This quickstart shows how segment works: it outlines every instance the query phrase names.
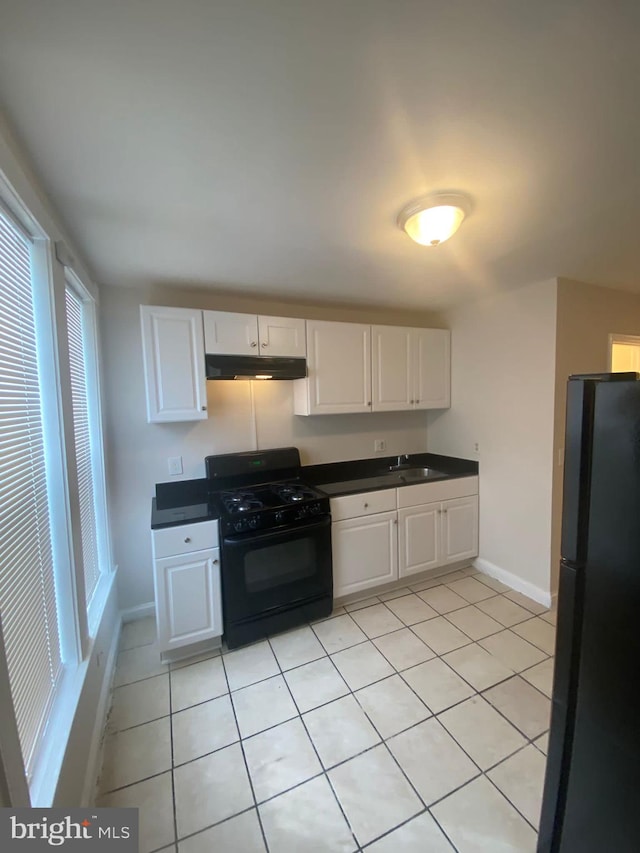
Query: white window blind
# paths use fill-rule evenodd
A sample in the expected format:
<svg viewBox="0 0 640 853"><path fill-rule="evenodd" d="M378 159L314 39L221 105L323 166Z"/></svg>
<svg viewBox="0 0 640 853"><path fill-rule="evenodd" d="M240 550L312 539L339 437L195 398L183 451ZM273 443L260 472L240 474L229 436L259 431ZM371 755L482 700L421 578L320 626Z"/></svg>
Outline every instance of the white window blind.
<svg viewBox="0 0 640 853"><path fill-rule="evenodd" d="M26 771L30 774L62 669L58 628L39 378L32 280L31 244L0 208L0 605L11 688Z"/></svg>
<svg viewBox="0 0 640 853"><path fill-rule="evenodd" d="M90 404L87 383L87 375L85 317L83 301L67 283L66 292L66 308L72 397L73 421L80 508L80 523L86 603L88 608L99 579L100 566L97 533L95 477L94 472L94 453L89 408Z"/></svg>

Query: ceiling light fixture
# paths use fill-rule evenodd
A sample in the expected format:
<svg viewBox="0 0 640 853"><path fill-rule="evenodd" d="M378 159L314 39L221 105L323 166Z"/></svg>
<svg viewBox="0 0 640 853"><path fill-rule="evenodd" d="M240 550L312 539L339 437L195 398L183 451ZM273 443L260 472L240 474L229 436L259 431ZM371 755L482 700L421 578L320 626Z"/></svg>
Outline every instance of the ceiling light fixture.
<svg viewBox="0 0 640 853"><path fill-rule="evenodd" d="M462 193L444 192L438 192L416 199L404 207L400 212L397 219L398 226L404 230L412 240L422 245L431 246L436 246L450 238L458 229L471 208L470 199Z"/></svg>

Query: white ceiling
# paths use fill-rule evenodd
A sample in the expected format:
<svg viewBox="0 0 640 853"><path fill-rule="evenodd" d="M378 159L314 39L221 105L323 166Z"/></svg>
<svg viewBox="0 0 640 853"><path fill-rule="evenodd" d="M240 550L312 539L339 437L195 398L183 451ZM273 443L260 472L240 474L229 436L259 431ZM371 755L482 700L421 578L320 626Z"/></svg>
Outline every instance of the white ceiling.
<svg viewBox="0 0 640 853"><path fill-rule="evenodd" d="M305 0L2 0L0 35L0 97L12 125L99 282L120 285L160 283L208 287L295 299L435 309L475 293L562 275L640 291L640 3L609 0ZM394 224L398 210L416 195L443 189L462 189L474 198L474 212L451 241L435 249L415 246Z"/></svg>

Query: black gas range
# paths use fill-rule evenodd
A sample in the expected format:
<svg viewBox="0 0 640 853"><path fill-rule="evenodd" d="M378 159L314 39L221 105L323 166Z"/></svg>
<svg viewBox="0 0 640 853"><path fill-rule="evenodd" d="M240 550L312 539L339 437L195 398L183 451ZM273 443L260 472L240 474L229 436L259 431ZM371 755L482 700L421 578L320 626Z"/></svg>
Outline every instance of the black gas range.
<svg viewBox="0 0 640 853"><path fill-rule="evenodd" d="M333 594L331 547L331 521L329 499L302 481L298 448L278 448L270 450L209 456L205 460L209 498L217 506L220 519L222 592L226 643L232 648L330 614Z"/></svg>
<svg viewBox="0 0 640 853"><path fill-rule="evenodd" d="M241 533L251 531L261 531L298 523L307 519L329 514L329 499L301 482L283 481L249 488L245 486L235 489L221 491L217 496L219 505L221 529L222 533Z"/></svg>

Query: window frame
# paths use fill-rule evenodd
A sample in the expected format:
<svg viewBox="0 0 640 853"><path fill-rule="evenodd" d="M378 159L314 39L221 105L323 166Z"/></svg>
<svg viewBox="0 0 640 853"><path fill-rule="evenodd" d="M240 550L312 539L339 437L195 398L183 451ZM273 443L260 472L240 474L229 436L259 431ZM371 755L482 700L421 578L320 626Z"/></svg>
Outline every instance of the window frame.
<svg viewBox="0 0 640 853"><path fill-rule="evenodd" d="M82 305L82 328L85 348L84 352L88 414L92 448L92 472L94 484L96 535L99 569L99 578L88 606L83 598L79 605L85 609L87 621L87 637L95 637L110 586L110 577L113 573L112 551L110 534L105 457L104 426L101 402L102 396L99 338L96 300L70 265L64 269L65 288L71 289ZM69 404L72 433L71 450L73 457L73 487L76 503L76 512L73 536L78 539L79 550L78 573L84 581L81 533L77 487L77 466L75 456L75 437L73 433L73 407L69 393ZM64 336L66 369L69 370L68 360L69 356L68 335L65 304Z"/></svg>
<svg viewBox="0 0 640 853"><path fill-rule="evenodd" d="M66 251L63 244L54 242L57 231L49 213L26 183L26 201L15 189L6 174L0 168L0 207L32 242L32 285L45 452L45 461L60 645L63 668L49 714L39 741L30 779L27 778L16 728L10 725L3 728L0 779L3 790L14 792L13 805L52 805L72 726L89 667L92 649L115 579L108 508L102 400L100 349L97 315L98 293L83 267ZM87 611L85 603L68 347L65 294L66 281L69 276L80 289L88 306L88 337L92 341L86 369L91 369L92 425L95 429L100 511L101 576ZM10 699L3 646L0 642L0 697L3 709ZM19 186L24 183L22 175L17 174ZM10 709L15 724L12 703Z"/></svg>

